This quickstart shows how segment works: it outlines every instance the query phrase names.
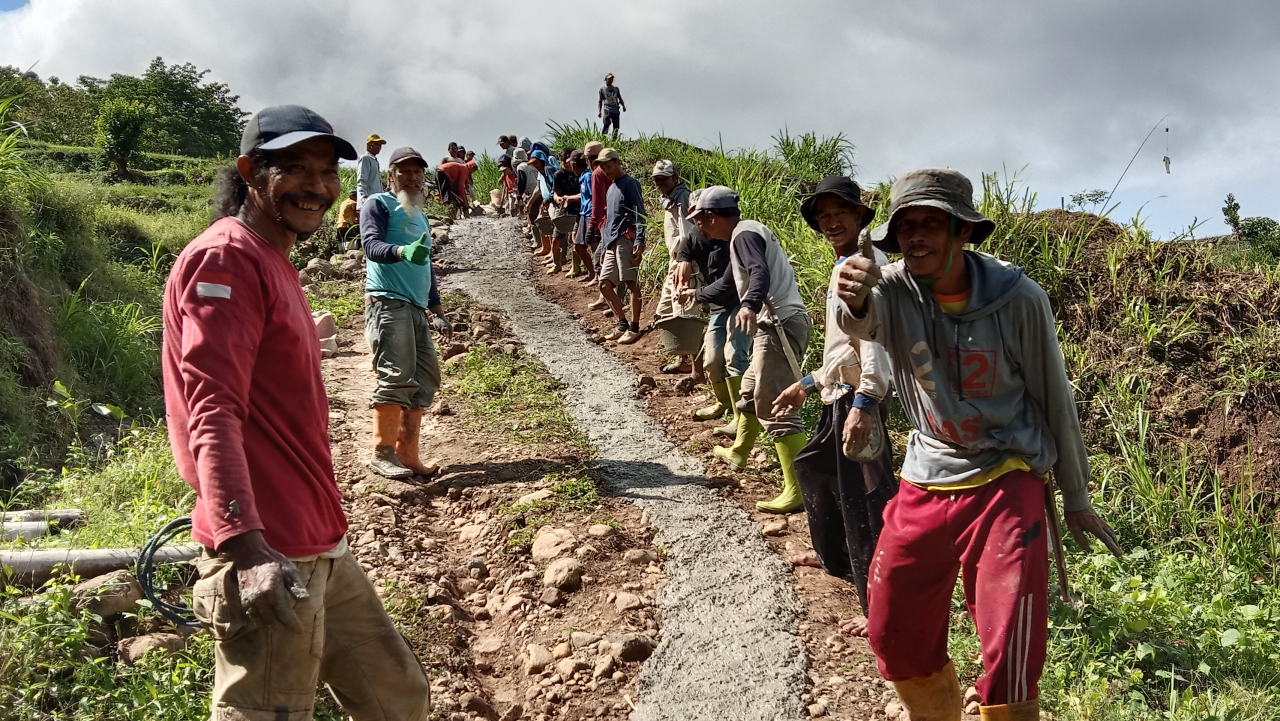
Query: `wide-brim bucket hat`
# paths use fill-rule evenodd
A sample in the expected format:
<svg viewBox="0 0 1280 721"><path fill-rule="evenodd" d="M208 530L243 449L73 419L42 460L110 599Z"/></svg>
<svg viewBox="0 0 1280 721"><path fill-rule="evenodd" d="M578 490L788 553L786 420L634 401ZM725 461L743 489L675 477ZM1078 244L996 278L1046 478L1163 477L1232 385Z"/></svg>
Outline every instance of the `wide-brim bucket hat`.
<svg viewBox="0 0 1280 721"><path fill-rule="evenodd" d="M812 229L820 232L817 217L816 204L820 196L830 194L841 198L857 207L865 207L861 226L857 229L860 231L870 223L876 213L862 201L860 186L848 176L838 175L828 175L821 180L814 192L802 201L800 210L803 218Z"/></svg>
<svg viewBox="0 0 1280 721"><path fill-rule="evenodd" d="M887 222L871 231L872 244L886 252L901 253L895 225L899 212L912 207L933 207L948 212L959 220L974 223L974 228L969 242L978 245L995 230L995 223L974 209L972 184L964 175L954 170L942 168L926 168L908 172L895 180L890 191L889 218Z"/></svg>

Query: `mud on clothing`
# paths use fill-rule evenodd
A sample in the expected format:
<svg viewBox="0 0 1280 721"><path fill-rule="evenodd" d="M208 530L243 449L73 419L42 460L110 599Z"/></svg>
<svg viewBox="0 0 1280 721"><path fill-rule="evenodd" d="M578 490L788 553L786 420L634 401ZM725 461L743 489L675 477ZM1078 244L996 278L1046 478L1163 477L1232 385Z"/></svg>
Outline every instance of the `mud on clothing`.
<svg viewBox="0 0 1280 721"><path fill-rule="evenodd" d="M963 252L972 285L971 297L963 314L945 314L929 286L916 283L901 261L883 268L883 279L872 292L864 318L855 318L843 302L839 302L838 326L849 335L881 342L893 361L895 385L912 428L901 474L904 479L932 488L964 488L987 482L1012 467L1023 467L1042 477L1052 470L1062 492L1065 511L1088 508L1089 463L1079 424L1073 388L1068 380L1048 294L1018 268L981 252Z"/></svg>
<svg viewBox="0 0 1280 721"><path fill-rule="evenodd" d="M849 459L843 452L843 429L847 418L854 408L854 395L846 393L823 406L818 425L809 441L796 457L795 469L803 498L813 547L827 573L846 579L856 587L864 615L868 610L868 571L883 523L882 515L886 505L896 494L899 482L894 473L890 443L885 443L883 452L870 462L859 462ZM880 407L879 418L883 419L888 413L887 403ZM887 435L881 419L881 433Z"/></svg>
<svg viewBox="0 0 1280 721"><path fill-rule="evenodd" d="M215 638L215 677L211 698L213 719L312 719L318 681L326 683L342 706L344 713L356 718L408 720L426 719L430 708L430 684L418 660L385 611L380 598L344 541L333 551L293 561L310 596L291 603L303 627L301 634L249 624L241 608L235 570L229 558L205 550L196 562L200 578L194 584L192 605L196 616Z"/></svg>
<svg viewBox="0 0 1280 721"><path fill-rule="evenodd" d="M985 672L976 684L984 706L1014 703L1038 698L1038 684L1046 654L1048 558L1043 479L1027 471L1013 471L979 487L948 492L930 491L904 482L884 511L884 523L870 571L868 633L882 676L892 682L928 676L942 669L948 661L947 640L952 594L958 573L962 573L965 599L980 638Z"/></svg>
<svg viewBox="0 0 1280 721"><path fill-rule="evenodd" d="M328 403L320 368L320 354L310 308L295 269L285 255L238 220L223 217L183 248L170 272L164 292L162 365L167 426L179 474L196 490L192 537L204 546L218 548L229 538L260 529L268 545L287 556L302 556L334 549L348 529L333 471L328 432Z"/></svg>
<svg viewBox="0 0 1280 721"><path fill-rule="evenodd" d="M781 321L770 320L759 322L753 341L751 362L741 381L738 409L757 415L765 431L776 438L806 431L798 411L775 417L773 410L774 403L783 390L800 380L799 367L807 349L812 329L812 323L807 313L797 313ZM782 343L787 344L796 363L792 363Z"/></svg>

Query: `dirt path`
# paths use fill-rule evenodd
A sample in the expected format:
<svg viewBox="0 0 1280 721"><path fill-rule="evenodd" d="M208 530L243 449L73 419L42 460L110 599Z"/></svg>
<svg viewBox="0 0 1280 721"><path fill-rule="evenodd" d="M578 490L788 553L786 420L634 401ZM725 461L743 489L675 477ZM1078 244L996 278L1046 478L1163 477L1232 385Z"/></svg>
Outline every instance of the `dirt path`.
<svg viewBox="0 0 1280 721"><path fill-rule="evenodd" d="M643 508L658 531L656 542L666 547L666 581L656 599L663 618L661 644L641 669L635 721L705 719L793 719L806 717L806 654L796 630L801 607L790 585L787 565L762 539L760 525L708 486L704 463L674 446L637 400L637 375L630 367L587 339L575 318L561 306L538 297L531 280L522 237L511 220L485 218L454 224L449 259L454 268L442 281L504 311L530 353L537 355L557 378L567 384L567 404L575 422L597 447L599 470L610 492Z"/></svg>

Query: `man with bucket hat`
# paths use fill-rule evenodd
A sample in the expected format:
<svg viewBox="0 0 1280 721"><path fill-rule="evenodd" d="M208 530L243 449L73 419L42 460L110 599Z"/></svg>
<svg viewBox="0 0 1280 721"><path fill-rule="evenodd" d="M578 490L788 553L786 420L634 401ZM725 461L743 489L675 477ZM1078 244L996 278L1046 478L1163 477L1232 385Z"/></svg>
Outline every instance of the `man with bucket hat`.
<svg viewBox="0 0 1280 721"><path fill-rule="evenodd" d="M1047 477L1051 470L1062 493L1067 525L1080 545L1087 548L1086 532L1098 537L1115 555L1121 553L1112 530L1090 506L1088 459L1047 293L1017 267L962 246L982 243L996 226L973 207L971 182L953 169L922 169L902 175L892 186L888 221L870 235L882 251L903 253L903 260L881 268L865 251L840 263L838 326L853 337L881 342L892 360L895 386L912 426L897 496L887 505L869 581L869 639L883 676L891 681L914 721L960 719L962 694L946 649L950 604L957 574L962 572L966 599L981 640L985 672L976 685L983 719L1038 720L1038 685L1047 649L1047 540L1059 531L1046 515Z"/></svg>
<svg viewBox="0 0 1280 721"><path fill-rule="evenodd" d="M263 108L246 123L236 164L217 173L216 221L182 250L165 286L162 362L169 435L177 468L196 491L191 536L203 546L192 601L193 612L214 639L215 667L209 714L216 719L311 719L318 683L324 682L353 719L425 720L430 709L429 682L420 664L384 609L378 595L346 544L347 523L333 469L328 430L328 405L311 311L288 256L300 235L315 233L340 191L338 159L355 160L356 150L316 113L300 106Z"/></svg>
<svg viewBox="0 0 1280 721"><path fill-rule="evenodd" d="M840 628L853 635L866 636L867 588L868 570L881 528L884 507L897 491L898 483L893 471L890 445L883 425L891 368L882 345L849 337L837 324L839 263L859 251L859 240L875 213L862 202L860 186L847 176L834 175L823 178L813 194L801 203L801 213L806 222L830 241L837 258L831 274L827 296L824 352L822 366L787 389L779 397L776 405L798 408L808 395L819 394L823 404L820 419L811 439L795 458L795 469L802 493L814 552L792 559L798 565L819 565L830 574L849 580L856 589L863 615L841 621ZM887 257L877 250L876 261L887 264Z"/></svg>
<svg viewBox="0 0 1280 721"><path fill-rule="evenodd" d="M726 186L713 186L704 190L690 214L707 237L729 241L730 267L725 279L704 288L684 290L680 300L711 301L719 295L725 283L735 289L741 304L732 322L740 329L753 336L752 359L741 381L736 434L732 447L715 447L714 454L732 467L744 468L761 429L773 436L783 477L783 491L774 499L756 503L758 510L774 513L791 513L802 506L802 499L794 468L795 457L805 444L805 427L798 413L790 409L775 411L775 400L789 386L801 379L800 360L804 358L813 328L788 257L774 233L760 222L741 218L738 194Z"/></svg>

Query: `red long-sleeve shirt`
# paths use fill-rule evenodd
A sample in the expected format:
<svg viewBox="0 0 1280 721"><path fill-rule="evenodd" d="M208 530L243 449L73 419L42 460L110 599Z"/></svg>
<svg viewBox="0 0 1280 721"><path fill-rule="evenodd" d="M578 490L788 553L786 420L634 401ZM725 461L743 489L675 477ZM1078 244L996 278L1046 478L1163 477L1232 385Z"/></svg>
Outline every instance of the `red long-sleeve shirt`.
<svg viewBox="0 0 1280 721"><path fill-rule="evenodd" d="M287 557L302 557L330 550L339 543L348 528L334 474L328 435L328 404L320 368L320 354L310 307L288 258L236 219L224 218L216 222L184 248L170 273L164 296L163 372L169 435L179 472L197 492L192 533L196 541L214 549L231 537L260 528L268 544Z"/></svg>
<svg viewBox="0 0 1280 721"><path fill-rule="evenodd" d="M592 171L591 180L591 205L590 228L600 229L604 226L607 213L607 193L613 182L598 166Z"/></svg>

